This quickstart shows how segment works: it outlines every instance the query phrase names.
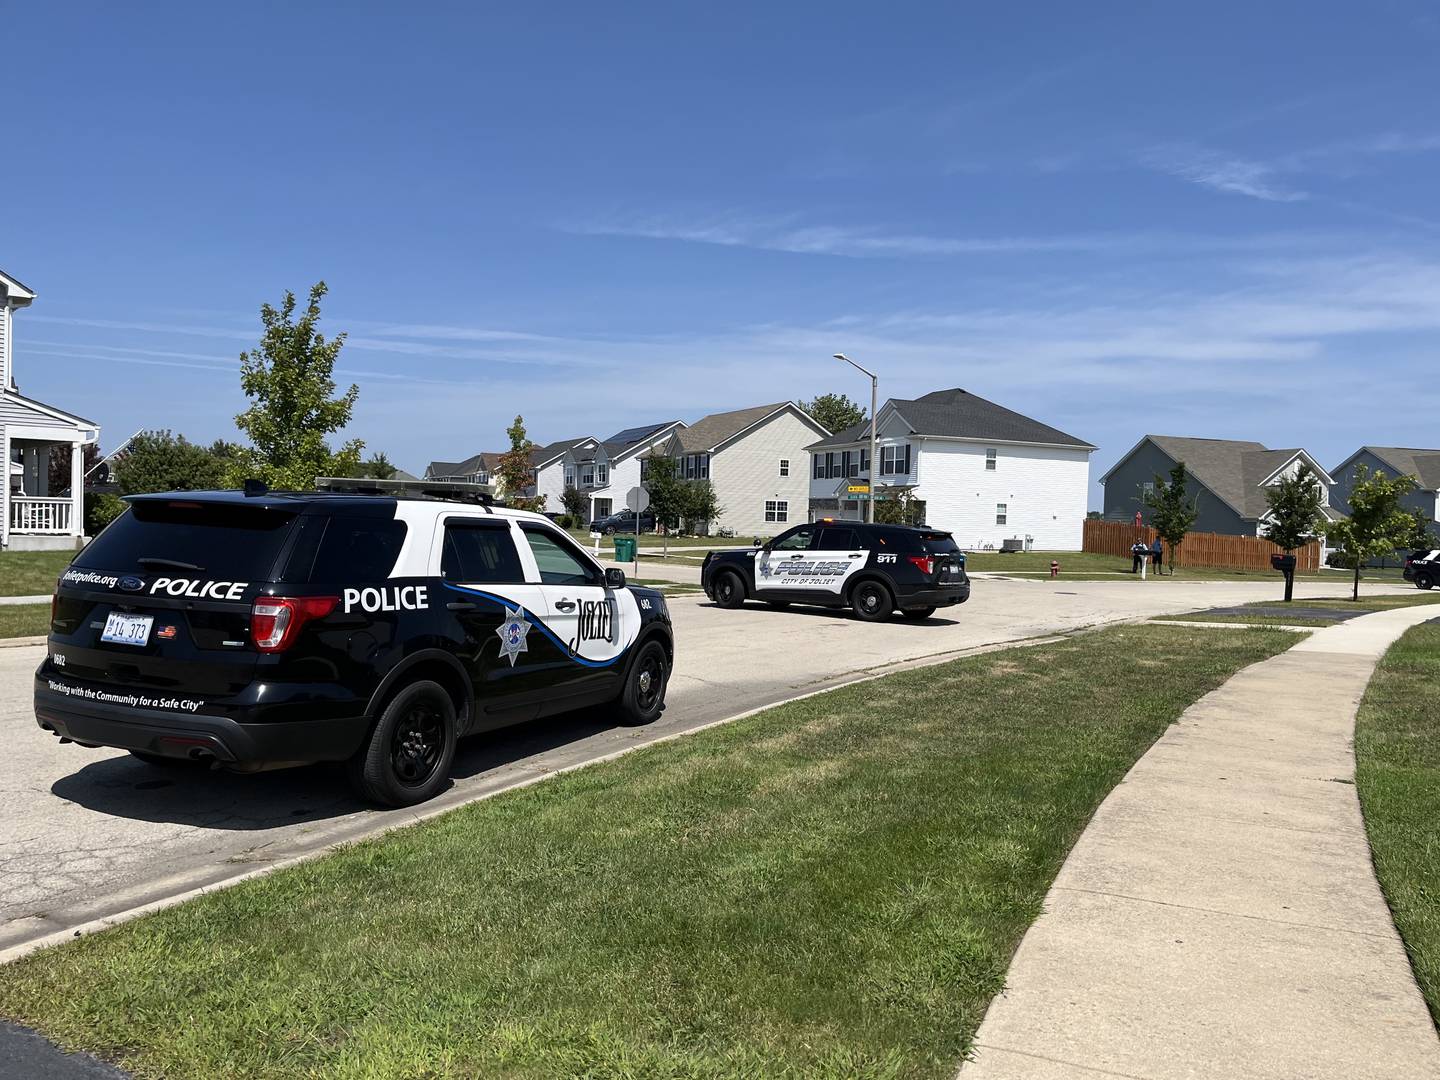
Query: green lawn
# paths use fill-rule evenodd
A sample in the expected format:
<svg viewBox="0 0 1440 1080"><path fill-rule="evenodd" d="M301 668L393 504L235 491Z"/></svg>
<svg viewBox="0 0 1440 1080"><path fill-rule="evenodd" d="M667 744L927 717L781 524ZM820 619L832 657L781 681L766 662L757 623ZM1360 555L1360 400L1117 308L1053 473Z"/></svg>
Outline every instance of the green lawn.
<svg viewBox="0 0 1440 1080"><path fill-rule="evenodd" d="M56 579L69 563L76 553L71 551L16 552L0 552L0 596L50 595L54 590Z"/></svg>
<svg viewBox="0 0 1440 1080"><path fill-rule="evenodd" d="M1440 1023L1440 843L1435 826L1440 819L1440 626L1422 625L1412 628L1387 651L1367 689L1359 709L1356 731L1357 786L1376 871L1433 1018Z"/></svg>
<svg viewBox="0 0 1440 1080"><path fill-rule="evenodd" d="M1063 859L1100 801L1185 707L1239 669L1294 644L1285 632L1125 626L1046 645L977 656L841 689L539 784L36 955L8 967L0 984L0 1013L123 1064L141 1077L307 1077L872 1078L952 1077Z"/></svg>
<svg viewBox="0 0 1440 1080"><path fill-rule="evenodd" d="M50 606L48 602L43 604L0 605L0 639L44 635L48 635L50 628Z"/></svg>
<svg viewBox="0 0 1440 1080"><path fill-rule="evenodd" d="M1357 601L1340 598L1311 599L1297 598L1291 604L1298 609L1311 608L1367 613L1402 607L1440 603L1440 593L1417 591L1377 596L1363 596ZM1156 616L1152 621L1184 621L1231 622L1250 625L1307 625L1322 626L1339 625L1335 620L1300 616L1290 617L1278 617L1267 615L1206 615L1203 611L1184 614ZM1253 602L1241 605L1216 605L1228 607L1265 608L1285 607L1283 600L1274 600Z"/></svg>

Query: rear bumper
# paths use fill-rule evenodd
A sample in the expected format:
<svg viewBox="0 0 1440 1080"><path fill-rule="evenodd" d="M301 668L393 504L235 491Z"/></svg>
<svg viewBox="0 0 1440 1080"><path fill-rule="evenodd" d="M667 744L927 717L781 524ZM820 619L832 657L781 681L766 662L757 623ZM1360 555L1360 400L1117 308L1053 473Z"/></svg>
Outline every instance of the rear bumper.
<svg viewBox="0 0 1440 1080"><path fill-rule="evenodd" d="M35 711L38 727L79 743L134 750L175 758L212 757L222 763L239 767L349 759L358 749L368 730L368 717L321 718L299 721L244 723L229 717L78 699L50 690L44 678L36 680Z"/></svg>
<svg viewBox="0 0 1440 1080"><path fill-rule="evenodd" d="M951 606L964 603L970 598L971 586L968 580L962 584L949 586L931 588L919 587L901 593L897 598L897 605L903 609L913 609Z"/></svg>

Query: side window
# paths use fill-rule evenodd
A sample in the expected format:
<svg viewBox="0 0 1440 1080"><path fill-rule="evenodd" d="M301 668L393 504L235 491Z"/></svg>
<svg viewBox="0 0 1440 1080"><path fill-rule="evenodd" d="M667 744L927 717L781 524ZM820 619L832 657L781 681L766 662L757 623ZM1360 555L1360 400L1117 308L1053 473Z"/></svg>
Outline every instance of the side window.
<svg viewBox="0 0 1440 1080"><path fill-rule="evenodd" d="M597 583L592 570L547 531L541 528L526 527L523 532L536 561L542 584L580 585Z"/></svg>
<svg viewBox="0 0 1440 1080"><path fill-rule="evenodd" d="M789 477L790 463L788 458L781 458L779 461L779 477Z"/></svg>
<svg viewBox="0 0 1440 1080"><path fill-rule="evenodd" d="M782 535L772 546L772 550L790 551L795 550L807 550L811 545L811 540L815 530L810 526L802 526Z"/></svg>
<svg viewBox="0 0 1440 1080"><path fill-rule="evenodd" d="M765 518L766 522L783 523L788 522L788 500L767 500L764 506Z"/></svg>
<svg viewBox="0 0 1440 1080"><path fill-rule="evenodd" d="M388 578L395 564L406 533L406 524L402 521L373 518L331 516L319 544L310 578L313 582L337 583L381 581Z"/></svg>
<svg viewBox="0 0 1440 1080"><path fill-rule="evenodd" d="M858 539L854 530L846 528L827 527L821 529L816 547L820 550L830 551L851 550L858 550L860 546Z"/></svg>
<svg viewBox="0 0 1440 1080"><path fill-rule="evenodd" d="M991 448L986 450L986 456L985 469L988 471L996 471L997 467L997 453L996 449Z"/></svg>
<svg viewBox="0 0 1440 1080"><path fill-rule="evenodd" d="M445 580L473 583L523 583L524 575L508 527L472 526L447 523L442 555L441 574Z"/></svg>

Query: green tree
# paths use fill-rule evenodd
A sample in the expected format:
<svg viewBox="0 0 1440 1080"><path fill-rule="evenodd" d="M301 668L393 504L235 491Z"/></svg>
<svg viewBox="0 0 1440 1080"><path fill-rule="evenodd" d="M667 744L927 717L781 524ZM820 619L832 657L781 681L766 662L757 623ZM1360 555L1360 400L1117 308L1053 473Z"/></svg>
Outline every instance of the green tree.
<svg viewBox="0 0 1440 1080"><path fill-rule="evenodd" d="M799 401L799 407L832 433L836 433L861 422L866 418L866 411L860 404L850 400L847 395L830 393L818 396L810 401Z"/></svg>
<svg viewBox="0 0 1440 1080"><path fill-rule="evenodd" d="M926 505L925 501L917 499L908 490L895 492L892 496L876 500L874 519L876 523L904 525L911 525L923 523L925 517Z"/></svg>
<svg viewBox="0 0 1440 1080"><path fill-rule="evenodd" d="M1402 498L1418 485L1414 476L1403 475L1390 479L1382 469L1371 474L1365 465L1356 468L1349 501L1350 517L1327 523L1325 534L1330 544L1340 550L1353 568L1352 600L1357 600L1361 566L1369 559L1386 555L1415 539L1417 517L1401 505Z"/></svg>
<svg viewBox="0 0 1440 1080"><path fill-rule="evenodd" d="M589 502L588 497L574 486L567 486L561 494L561 502L566 514L578 521L582 520L588 524L588 514Z"/></svg>
<svg viewBox="0 0 1440 1080"><path fill-rule="evenodd" d="M1142 492L1142 501L1151 511L1151 523L1167 548L1170 573L1174 575L1176 553L1185 536L1192 528L1198 516L1198 499L1188 493L1188 476L1183 462L1178 462L1170 472L1168 481L1157 473L1152 490Z"/></svg>
<svg viewBox="0 0 1440 1080"><path fill-rule="evenodd" d="M389 480L394 478L398 470L384 452L376 452L364 461L358 464L354 476L380 480Z"/></svg>
<svg viewBox="0 0 1440 1080"><path fill-rule="evenodd" d="M326 439L349 424L359 387L352 384L344 394L335 398L334 368L346 334L328 340L316 328L321 315L320 302L328 290L323 280L311 287L307 305L297 321L295 295L287 290L279 310L266 303L260 308L264 331L258 348L241 354L241 385L252 406L236 417L236 424L254 444L232 462L228 475L237 487L245 478L255 477L278 489L309 490L320 475L349 476L356 472L363 443L352 439L332 453Z"/></svg>
<svg viewBox="0 0 1440 1080"><path fill-rule="evenodd" d="M687 531L698 534L721 516L723 512L712 484L709 480L697 480L682 481L683 505L683 517Z"/></svg>
<svg viewBox="0 0 1440 1080"><path fill-rule="evenodd" d="M130 441L122 453L111 460L111 471L121 493L126 495L173 491L218 489L225 486L226 462L207 449L167 430L145 431Z"/></svg>
<svg viewBox="0 0 1440 1080"><path fill-rule="evenodd" d="M1303 462L1294 475L1283 479L1266 489L1265 495L1269 506L1269 512L1262 526L1262 535L1288 553L1310 543L1323 531L1326 520L1322 507L1322 490L1314 472Z"/></svg>
<svg viewBox="0 0 1440 1080"><path fill-rule="evenodd" d="M510 441L510 449L502 455L495 471L508 506L523 510L537 511L543 508L543 498L523 495L526 488L532 485L534 478L534 470L531 458L535 445L528 437L522 416L518 415L506 433Z"/></svg>

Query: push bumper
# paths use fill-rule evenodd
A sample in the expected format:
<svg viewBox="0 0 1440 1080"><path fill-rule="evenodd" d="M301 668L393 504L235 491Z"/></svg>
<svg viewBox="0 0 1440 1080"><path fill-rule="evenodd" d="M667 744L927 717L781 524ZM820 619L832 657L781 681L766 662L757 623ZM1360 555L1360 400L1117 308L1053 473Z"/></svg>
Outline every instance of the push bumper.
<svg viewBox="0 0 1440 1080"><path fill-rule="evenodd" d="M36 680L35 711L38 726L58 736L80 744L111 747L177 758L211 758L225 765L241 768L271 765L348 759L357 751L369 728L366 716L248 724L229 717L83 700L48 690L43 680Z"/></svg>

